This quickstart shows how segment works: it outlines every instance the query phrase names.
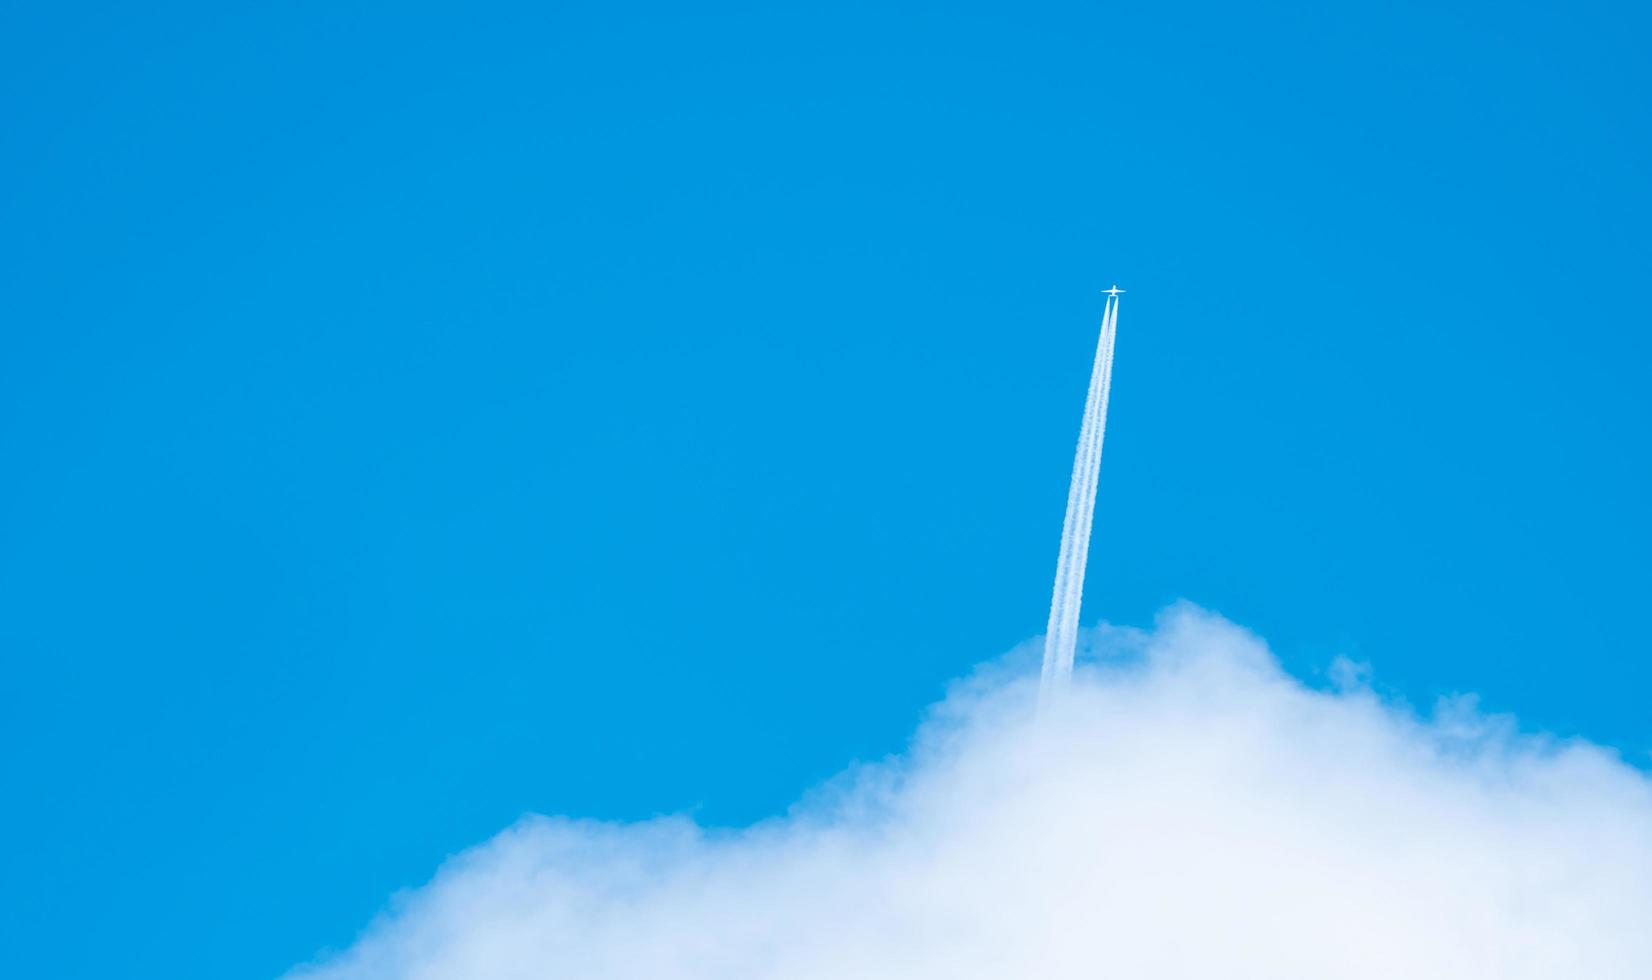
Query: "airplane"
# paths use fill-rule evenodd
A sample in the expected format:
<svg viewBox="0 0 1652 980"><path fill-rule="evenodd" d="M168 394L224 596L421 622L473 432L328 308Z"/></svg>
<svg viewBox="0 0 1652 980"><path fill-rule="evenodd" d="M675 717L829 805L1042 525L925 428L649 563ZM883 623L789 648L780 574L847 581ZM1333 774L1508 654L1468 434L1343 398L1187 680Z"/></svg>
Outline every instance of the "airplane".
<svg viewBox="0 0 1652 980"><path fill-rule="evenodd" d="M1102 291L1111 297L1115 297L1126 291L1118 288L1115 284L1112 288Z"/></svg>

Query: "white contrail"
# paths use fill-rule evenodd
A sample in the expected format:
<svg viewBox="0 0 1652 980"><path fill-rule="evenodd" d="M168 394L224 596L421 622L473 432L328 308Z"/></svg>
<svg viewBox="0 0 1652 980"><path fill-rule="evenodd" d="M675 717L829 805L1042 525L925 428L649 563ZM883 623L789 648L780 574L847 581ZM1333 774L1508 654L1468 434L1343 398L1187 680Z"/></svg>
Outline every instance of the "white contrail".
<svg viewBox="0 0 1652 980"><path fill-rule="evenodd" d="M1108 405L1118 302L1117 295L1110 297L1105 310L1078 443L1064 523L1042 665L1040 703L1047 704L1067 685L1072 671L1084 579Z"/></svg>
<svg viewBox="0 0 1652 980"><path fill-rule="evenodd" d="M1070 538L1066 546L1065 573L1062 577L1061 610L1054 649L1057 653L1052 663L1052 679L1059 686L1070 673L1075 648L1092 522L1108 397L1116 311L1109 311L1104 320L1090 392L1087 396L1084 424L1081 428L1082 457L1075 457L1074 481L1077 497Z"/></svg>
<svg viewBox="0 0 1652 980"><path fill-rule="evenodd" d="M1074 547L1083 537L1083 524L1093 465L1096 410L1099 404L1098 395L1104 379L1108 329L1111 312L1110 307L1104 315L1101 334L1089 384L1070 486L1046 639L1047 651L1058 650L1069 619L1067 611L1071 608L1075 571L1082 580L1082 565L1075 561ZM1046 674L1058 660L1046 655Z"/></svg>
<svg viewBox="0 0 1652 980"><path fill-rule="evenodd" d="M1041 693L1046 702L1068 683L1073 661L1107 406L1117 311L1116 298L1110 301L1104 317L1073 471L1046 644Z"/></svg>

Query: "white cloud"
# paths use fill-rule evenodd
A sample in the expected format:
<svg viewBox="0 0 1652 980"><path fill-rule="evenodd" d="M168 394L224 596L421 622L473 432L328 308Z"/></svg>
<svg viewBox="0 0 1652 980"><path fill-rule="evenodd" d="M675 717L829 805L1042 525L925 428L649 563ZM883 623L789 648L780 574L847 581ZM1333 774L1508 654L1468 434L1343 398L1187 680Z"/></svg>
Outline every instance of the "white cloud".
<svg viewBox="0 0 1652 980"><path fill-rule="evenodd" d="M1260 641L1222 619L1185 605L1166 612L1153 632L1106 629L1092 638L1111 655L1082 668L1060 716L1035 725L1029 719L1035 676L1000 663L981 670L934 709L905 758L849 772L783 817L738 832L708 832L681 818L620 825L532 817L447 864L429 885L405 895L344 954L297 974L310 980L599 978L835 980L881 978L1315 978L1652 978L1652 781L1597 746L1519 735L1507 719L1487 718L1466 698L1423 720L1371 693L1356 670L1341 670L1336 692L1311 690L1282 672Z"/></svg>

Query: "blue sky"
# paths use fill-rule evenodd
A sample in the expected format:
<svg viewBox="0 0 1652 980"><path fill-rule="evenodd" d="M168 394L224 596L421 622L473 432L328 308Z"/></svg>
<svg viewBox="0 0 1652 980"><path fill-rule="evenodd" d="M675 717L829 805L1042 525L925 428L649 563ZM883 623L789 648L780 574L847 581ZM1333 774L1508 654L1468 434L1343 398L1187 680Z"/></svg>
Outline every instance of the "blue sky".
<svg viewBox="0 0 1652 980"><path fill-rule="evenodd" d="M1103 286L1127 287L1084 619L1139 623L1184 597L1259 631L1298 676L1315 677L1340 653L1373 664L1380 685L1420 704L1463 690L1534 728L1588 736L1648 761L1647 595L1649 159L1645 9L1627 4L958 7L836 4L813 9L534 6L78 9L14 3L0 13L0 431L0 641L7 867L0 974L264 977L352 936L394 891L529 811L624 819L685 810L716 825L767 816L851 760L893 752L946 682L1041 630Z"/></svg>

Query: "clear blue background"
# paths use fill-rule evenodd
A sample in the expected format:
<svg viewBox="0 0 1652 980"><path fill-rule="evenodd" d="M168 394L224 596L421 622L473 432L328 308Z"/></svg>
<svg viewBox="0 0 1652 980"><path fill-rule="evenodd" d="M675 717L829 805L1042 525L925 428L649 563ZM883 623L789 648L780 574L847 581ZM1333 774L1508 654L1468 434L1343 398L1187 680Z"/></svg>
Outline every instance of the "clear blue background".
<svg viewBox="0 0 1652 980"><path fill-rule="evenodd" d="M5 857L0 974L12 977L267 977L353 935L391 894L528 811L627 819L680 810L723 825L768 815L847 762L895 750L949 678L1041 631L1102 286L1124 285L1115 393L1085 616L1139 624L1183 596L1261 631L1304 678L1341 653L1374 663L1379 682L1416 703L1470 690L1529 726L1599 739L1647 761L1648 417L1649 26L1643 4L1316 4L1096 6L824 4L817 8L302 4L280 10L8 3L0 16L0 623Z"/></svg>

